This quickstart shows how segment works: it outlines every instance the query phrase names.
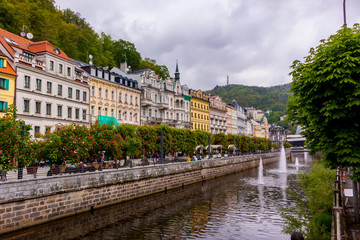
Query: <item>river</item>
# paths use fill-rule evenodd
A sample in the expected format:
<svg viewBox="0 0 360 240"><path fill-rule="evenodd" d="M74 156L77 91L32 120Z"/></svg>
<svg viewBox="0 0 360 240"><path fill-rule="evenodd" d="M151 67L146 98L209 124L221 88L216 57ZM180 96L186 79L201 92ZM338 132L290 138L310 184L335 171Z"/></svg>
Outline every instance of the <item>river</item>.
<svg viewBox="0 0 360 240"><path fill-rule="evenodd" d="M293 207L293 201L285 192L286 187L292 187L296 174L296 169L288 164L288 169L286 173L277 172L279 163L264 165L264 185L258 184L258 169L253 169L187 186L183 188L160 193L101 209L96 209L93 213L89 212L57 221L44 224L21 231L15 232L2 237L2 239L60 239L87 239L91 240L106 239L208 239L231 239L254 240L267 239L288 240L291 236L280 233L284 222L280 215L279 207Z"/></svg>

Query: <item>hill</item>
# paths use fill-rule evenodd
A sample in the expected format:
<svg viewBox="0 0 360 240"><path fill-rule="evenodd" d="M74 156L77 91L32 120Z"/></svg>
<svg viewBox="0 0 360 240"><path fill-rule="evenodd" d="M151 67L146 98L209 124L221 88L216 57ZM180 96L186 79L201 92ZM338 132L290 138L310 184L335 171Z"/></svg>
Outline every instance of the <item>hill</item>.
<svg viewBox="0 0 360 240"><path fill-rule="evenodd" d="M269 87L261 87L232 84L224 86L217 86L213 89L205 92L207 94L217 95L222 97L223 101L230 103L234 98L240 106L245 107L254 107L265 111L269 110L277 112L282 112L286 110L286 104L288 100L289 92L291 87L291 83L288 84Z"/></svg>
<svg viewBox="0 0 360 240"><path fill-rule="evenodd" d="M89 55L92 54L94 64L98 66L108 67L119 66L121 62L127 61L133 70L148 68L152 69L163 78L169 77L168 68L164 65L158 65L154 59L147 58L143 59L134 44L123 39L113 40L110 35L104 33L98 34L93 29L79 13L75 13L71 9L59 10L55 7L55 1L51 0L29 0L23 1L5 0L1 0L0 9L0 28L19 35L21 31L32 33L34 37L31 41L41 41L46 40L63 50L70 58L85 62L89 62Z"/></svg>

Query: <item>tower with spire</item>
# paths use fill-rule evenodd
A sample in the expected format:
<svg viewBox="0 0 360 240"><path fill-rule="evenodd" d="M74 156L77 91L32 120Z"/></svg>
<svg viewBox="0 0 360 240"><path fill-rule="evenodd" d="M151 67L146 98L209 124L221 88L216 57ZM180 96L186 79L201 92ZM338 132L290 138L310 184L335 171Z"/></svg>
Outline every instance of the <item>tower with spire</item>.
<svg viewBox="0 0 360 240"><path fill-rule="evenodd" d="M178 67L178 61L176 61L176 66L175 75L175 79L176 81L180 80L180 73Z"/></svg>

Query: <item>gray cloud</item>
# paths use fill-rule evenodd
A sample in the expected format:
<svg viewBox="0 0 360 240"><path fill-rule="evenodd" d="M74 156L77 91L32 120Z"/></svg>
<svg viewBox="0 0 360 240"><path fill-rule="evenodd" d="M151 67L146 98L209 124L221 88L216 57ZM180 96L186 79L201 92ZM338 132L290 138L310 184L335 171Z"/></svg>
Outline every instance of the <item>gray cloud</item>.
<svg viewBox="0 0 360 240"><path fill-rule="evenodd" d="M226 75L230 75L230 82L236 84L263 86L270 86L288 83L292 79L287 75L290 71L289 67L295 59L301 60L307 55L310 48L318 45L320 39L326 38L337 31L343 23L342 0L271 0L198 0L194 1L186 0L178 0L174 1L162 0L147 1L143 0L105 0L100 3L94 0L57 0L56 4L63 8L71 8L74 12L79 12L94 28L98 32L104 32L111 35L113 39L123 39L133 42L142 56L156 59L159 64L165 64L173 74L177 58L179 62L182 83L186 83L190 88L206 90L211 89L216 85L224 85L226 81ZM358 14L360 7L360 1L350 0L347 3L347 22L349 26L360 21Z"/></svg>

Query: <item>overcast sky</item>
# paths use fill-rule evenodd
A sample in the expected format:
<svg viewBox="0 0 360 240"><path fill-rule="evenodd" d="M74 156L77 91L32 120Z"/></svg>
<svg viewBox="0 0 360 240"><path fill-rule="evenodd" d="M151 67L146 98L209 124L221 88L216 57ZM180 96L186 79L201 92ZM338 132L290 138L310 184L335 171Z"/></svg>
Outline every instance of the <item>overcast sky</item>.
<svg viewBox="0 0 360 240"><path fill-rule="evenodd" d="M147 57L155 59L159 64L168 66L171 76L174 76L176 59L179 63L181 82L194 89L208 90L213 88L217 85L225 85L228 74L231 84L240 84L254 86L270 86L279 85L291 82L289 67L295 59L301 60L308 55L309 48L319 46L319 40L326 38L340 29L343 24L343 0L101 0L56 0L56 5L62 9L69 8L81 14L98 34L102 32L111 35L114 40L123 39L134 43L143 58ZM347 0L347 23L350 27L360 22L360 0Z"/></svg>

